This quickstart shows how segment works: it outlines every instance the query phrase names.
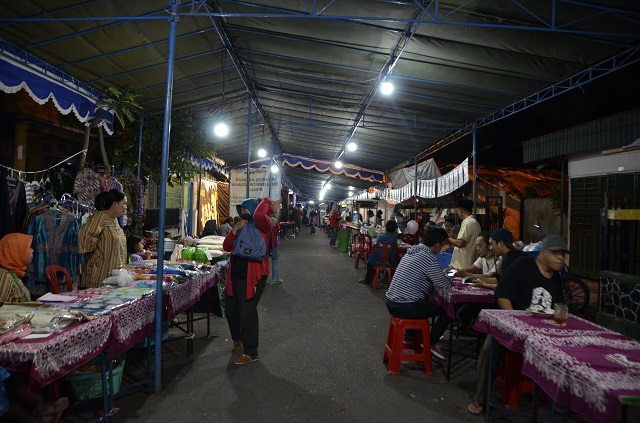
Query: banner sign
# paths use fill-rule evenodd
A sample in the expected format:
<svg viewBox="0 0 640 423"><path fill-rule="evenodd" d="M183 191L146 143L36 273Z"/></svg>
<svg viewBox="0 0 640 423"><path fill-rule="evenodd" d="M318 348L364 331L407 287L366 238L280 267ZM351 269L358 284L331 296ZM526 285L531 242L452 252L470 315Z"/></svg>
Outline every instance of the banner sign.
<svg viewBox="0 0 640 423"><path fill-rule="evenodd" d="M265 168L250 169L249 188L249 198L261 198L268 197L275 201L281 200L281 192L280 188L281 182L281 172L274 174L266 166ZM247 173L246 168L238 170L236 169L231 169L229 201L230 212L230 216L237 216L236 205L240 203L247 198Z"/></svg>
<svg viewBox="0 0 640 423"><path fill-rule="evenodd" d="M438 197L443 196L452 192L463 186L469 181L468 164L468 157L457 167L445 175L437 179L438 189Z"/></svg>

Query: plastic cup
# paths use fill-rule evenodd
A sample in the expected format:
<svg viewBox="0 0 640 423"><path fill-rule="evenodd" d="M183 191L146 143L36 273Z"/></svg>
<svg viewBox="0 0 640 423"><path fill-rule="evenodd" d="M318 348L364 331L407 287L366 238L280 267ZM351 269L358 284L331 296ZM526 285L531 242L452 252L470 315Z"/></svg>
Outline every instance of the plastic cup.
<svg viewBox="0 0 640 423"><path fill-rule="evenodd" d="M554 322L560 325L565 325L567 320L568 314L568 309L567 304L561 304L559 303L554 305Z"/></svg>

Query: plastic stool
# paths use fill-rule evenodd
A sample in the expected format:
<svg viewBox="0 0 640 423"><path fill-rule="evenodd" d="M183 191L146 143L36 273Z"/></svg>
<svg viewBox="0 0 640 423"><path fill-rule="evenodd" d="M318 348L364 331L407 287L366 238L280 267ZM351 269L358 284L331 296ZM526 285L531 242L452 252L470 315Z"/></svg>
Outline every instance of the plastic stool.
<svg viewBox="0 0 640 423"><path fill-rule="evenodd" d="M514 410L519 408L519 403L520 395L524 393L532 393L534 389L534 383L529 380L523 380L521 370L523 362L523 358L522 354L507 350L505 354L503 366L497 370L497 376L494 381L494 386L503 390L503 394L505 407Z"/></svg>
<svg viewBox="0 0 640 423"><path fill-rule="evenodd" d="M389 330L383 358L383 363L388 362L388 373L393 374L399 374L400 370L400 365L402 361L424 362L425 372L428 376L432 374L432 365L430 349L430 325L428 320L414 319L402 319L392 316L390 322ZM404 344L404 337L407 329L411 329L415 330L415 337L412 344ZM404 349L412 349L414 353L405 353Z"/></svg>

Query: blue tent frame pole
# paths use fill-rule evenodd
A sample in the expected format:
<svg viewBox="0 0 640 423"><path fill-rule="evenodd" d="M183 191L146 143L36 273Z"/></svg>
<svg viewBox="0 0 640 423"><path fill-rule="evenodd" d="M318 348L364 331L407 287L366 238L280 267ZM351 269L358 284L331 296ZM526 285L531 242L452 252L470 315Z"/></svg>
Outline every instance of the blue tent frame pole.
<svg viewBox="0 0 640 423"><path fill-rule="evenodd" d="M140 116L139 135L138 149L137 166L137 171L136 173L139 180L141 176L141 160L142 148L143 134L144 120L144 116Z"/></svg>
<svg viewBox="0 0 640 423"><path fill-rule="evenodd" d="M169 0L169 4L171 9L171 13L168 19L170 26L167 66L167 88L166 92L163 134L161 175L159 185L159 236L164 240L166 218L165 214L166 210L166 190L168 178L168 157L171 123L171 114L174 68L177 22L178 24L177 7L177 0ZM154 392L158 394L161 390L161 367L162 352L161 348L162 304L163 258L164 254L164 242L158 242L158 255L156 289L155 320L155 327L154 376Z"/></svg>
<svg viewBox="0 0 640 423"><path fill-rule="evenodd" d="M252 114L252 101L250 97L248 100L248 112L247 117L248 121L247 130L248 135L247 138L247 166L246 189L246 198L250 198L250 175L251 153L251 130L252 122L251 118Z"/></svg>
<svg viewBox="0 0 640 423"><path fill-rule="evenodd" d="M473 200L474 204L473 209L474 217L475 215L477 219L477 168L476 164L477 154L477 138L476 123L474 123L472 130L473 147L472 156L472 163L473 181L472 185L473 189ZM488 203L485 206L485 213L488 213Z"/></svg>

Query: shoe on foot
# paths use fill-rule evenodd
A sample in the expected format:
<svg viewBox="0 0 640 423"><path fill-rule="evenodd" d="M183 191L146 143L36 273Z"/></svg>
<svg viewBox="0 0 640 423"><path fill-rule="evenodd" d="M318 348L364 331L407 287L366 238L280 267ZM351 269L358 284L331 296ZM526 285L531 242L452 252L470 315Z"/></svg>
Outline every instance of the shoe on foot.
<svg viewBox="0 0 640 423"><path fill-rule="evenodd" d="M242 350L243 346L242 341L234 341L232 349L232 352L238 352Z"/></svg>
<svg viewBox="0 0 640 423"><path fill-rule="evenodd" d="M437 358L441 360L445 360L445 356L439 345L435 344L437 345L432 345L430 350L432 355Z"/></svg>
<svg viewBox="0 0 640 423"><path fill-rule="evenodd" d="M259 360L259 355L255 355L251 356L246 354L243 354L243 355L233 360L234 364L238 365L242 365L250 363Z"/></svg>
<svg viewBox="0 0 640 423"><path fill-rule="evenodd" d="M265 282L269 285L278 285L283 283L282 279L277 279L279 280L272 280Z"/></svg>
<svg viewBox="0 0 640 423"><path fill-rule="evenodd" d="M363 284L367 284L370 283L366 281L365 278L362 278L358 280L359 283Z"/></svg>
<svg viewBox="0 0 640 423"><path fill-rule="evenodd" d="M468 405L467 408L468 413L474 416L479 416L483 415L484 411L484 405L478 403L474 401L474 402Z"/></svg>

